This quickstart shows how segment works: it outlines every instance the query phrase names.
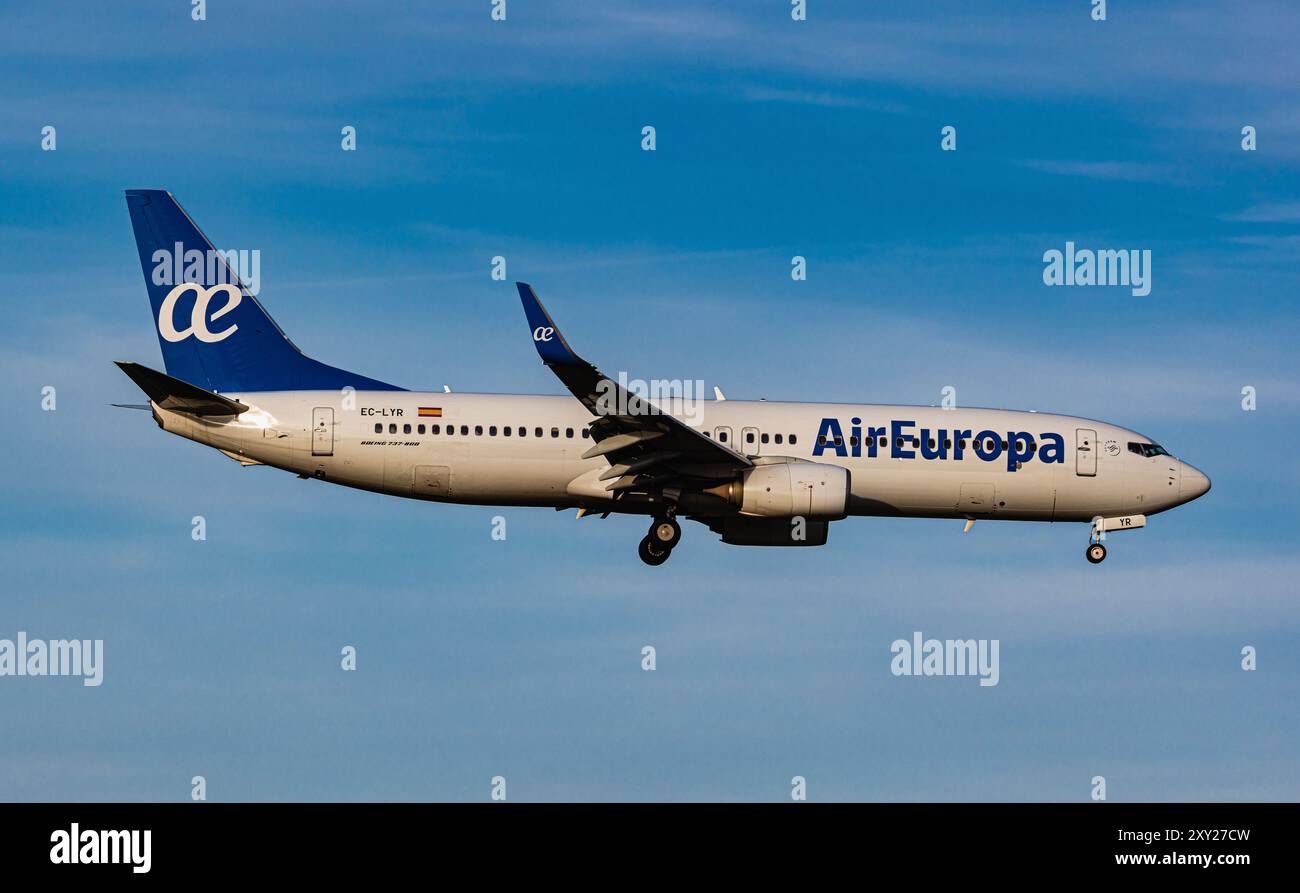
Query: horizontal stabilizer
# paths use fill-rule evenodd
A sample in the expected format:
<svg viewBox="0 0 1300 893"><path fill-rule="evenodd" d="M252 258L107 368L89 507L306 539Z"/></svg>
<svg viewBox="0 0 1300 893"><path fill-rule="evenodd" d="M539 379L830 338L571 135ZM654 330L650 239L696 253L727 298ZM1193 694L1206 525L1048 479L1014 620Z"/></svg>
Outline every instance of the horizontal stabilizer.
<svg viewBox="0 0 1300 893"><path fill-rule="evenodd" d="M115 361L116 365L160 408L201 416L212 415L237 415L247 410L248 406L237 401L206 390L197 386L133 362Z"/></svg>

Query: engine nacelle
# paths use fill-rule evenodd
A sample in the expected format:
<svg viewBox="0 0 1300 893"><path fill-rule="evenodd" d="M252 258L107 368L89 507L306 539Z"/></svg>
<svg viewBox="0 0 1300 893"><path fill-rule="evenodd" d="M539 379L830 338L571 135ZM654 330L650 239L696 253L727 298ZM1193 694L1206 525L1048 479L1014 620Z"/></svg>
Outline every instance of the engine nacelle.
<svg viewBox="0 0 1300 893"><path fill-rule="evenodd" d="M788 518L795 517L837 519L845 517L850 487L850 474L847 469L833 465L797 460L757 465L744 471L737 479L728 484L706 491L724 498L739 508L741 515L762 518Z"/></svg>

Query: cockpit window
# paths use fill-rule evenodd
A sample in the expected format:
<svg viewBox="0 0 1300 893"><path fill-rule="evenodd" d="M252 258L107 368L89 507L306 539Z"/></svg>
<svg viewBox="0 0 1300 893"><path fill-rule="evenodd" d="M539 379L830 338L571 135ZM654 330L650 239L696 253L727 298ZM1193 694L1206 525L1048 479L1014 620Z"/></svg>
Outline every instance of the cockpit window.
<svg viewBox="0 0 1300 893"><path fill-rule="evenodd" d="M1166 456L1171 455L1163 447L1157 444L1129 442L1128 447L1129 451L1140 455L1149 458L1162 455Z"/></svg>

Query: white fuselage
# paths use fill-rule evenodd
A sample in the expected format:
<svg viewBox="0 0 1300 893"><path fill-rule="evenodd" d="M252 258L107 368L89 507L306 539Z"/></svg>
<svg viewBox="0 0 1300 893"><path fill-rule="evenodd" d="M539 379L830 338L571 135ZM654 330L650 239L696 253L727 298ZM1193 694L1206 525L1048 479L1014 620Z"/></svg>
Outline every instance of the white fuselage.
<svg viewBox="0 0 1300 893"><path fill-rule="evenodd" d="M842 466L851 472L849 515L869 515L1085 522L1100 516L1152 515L1199 496L1204 475L1169 455L1146 456L1130 450L1129 443L1150 444L1149 439L1130 430L1097 421L1058 415L1010 410L724 400L701 404L696 428L748 457L782 456ZM428 393L401 391L295 391L227 394L251 407L237 417L201 418L153 407L164 429L218 449L246 464L262 464L340 484L403 497L472 504L571 507L619 511L599 477L610 465L604 457L580 458L594 443L583 434L594 417L572 397ZM1037 442L1037 452L1022 462L1008 461L1005 447L978 454L971 442L982 431L994 432L1000 442L1024 433ZM835 419L842 439L818 443L828 419ZM1061 437L1061 455L1044 453L1051 433Z"/></svg>

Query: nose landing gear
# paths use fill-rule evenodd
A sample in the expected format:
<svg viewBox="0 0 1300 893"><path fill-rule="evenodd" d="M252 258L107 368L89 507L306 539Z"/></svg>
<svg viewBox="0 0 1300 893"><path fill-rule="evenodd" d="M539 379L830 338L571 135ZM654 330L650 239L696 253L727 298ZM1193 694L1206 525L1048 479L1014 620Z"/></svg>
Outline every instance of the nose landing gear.
<svg viewBox="0 0 1300 893"><path fill-rule="evenodd" d="M1108 529L1122 529L1133 525L1133 518L1119 518L1108 520L1099 515L1093 518L1089 540L1089 544L1085 552L1086 559L1093 564L1099 564L1106 558L1107 552L1106 548L1102 541ZM1141 516L1135 516L1143 521L1135 526L1144 526L1146 520Z"/></svg>
<svg viewBox="0 0 1300 893"><path fill-rule="evenodd" d="M1090 563L1098 564L1105 560L1108 551L1103 543L1106 532L1142 529L1146 526L1146 516L1142 514L1131 514L1127 515L1106 517L1098 515L1092 519L1092 530L1086 552L1087 559Z"/></svg>
<svg viewBox="0 0 1300 893"><path fill-rule="evenodd" d="M641 560L651 566L661 565L669 558L672 550L681 540L681 527L670 512L668 515L655 518L646 537L641 541L638 550Z"/></svg>

